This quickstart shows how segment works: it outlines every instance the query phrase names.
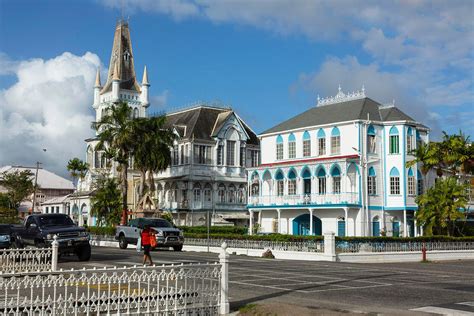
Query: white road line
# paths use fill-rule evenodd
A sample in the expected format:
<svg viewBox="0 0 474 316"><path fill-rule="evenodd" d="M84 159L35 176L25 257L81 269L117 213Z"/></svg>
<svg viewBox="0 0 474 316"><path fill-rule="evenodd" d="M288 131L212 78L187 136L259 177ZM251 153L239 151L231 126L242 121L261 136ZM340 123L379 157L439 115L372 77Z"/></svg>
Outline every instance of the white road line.
<svg viewBox="0 0 474 316"><path fill-rule="evenodd" d="M472 302L465 302L457 303L455 304L461 305L470 306L474 307L474 301Z"/></svg>
<svg viewBox="0 0 474 316"><path fill-rule="evenodd" d="M412 311L416 311L443 315L456 316L473 316L474 314L473 312L464 311L460 310L446 308L430 306L426 306L426 307L411 309Z"/></svg>

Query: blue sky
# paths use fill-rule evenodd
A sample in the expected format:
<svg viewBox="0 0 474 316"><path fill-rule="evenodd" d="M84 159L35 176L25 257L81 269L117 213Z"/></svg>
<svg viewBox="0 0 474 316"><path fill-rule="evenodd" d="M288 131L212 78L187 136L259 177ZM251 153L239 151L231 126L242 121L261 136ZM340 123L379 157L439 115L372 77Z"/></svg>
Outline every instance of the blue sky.
<svg viewBox="0 0 474 316"><path fill-rule="evenodd" d="M0 0L0 131L2 135L0 164L32 164L40 158L55 171L64 170L64 161L74 156L84 157L83 139L93 134L89 127L93 112L91 107L94 70L99 65L104 74L109 61L115 23L120 16L123 1L125 16L129 17L137 77L141 78L144 64L148 68L153 104L149 111L154 112L173 109L200 100L231 104L256 132L260 132L315 105L317 95L324 97L336 94L339 83L345 91L359 90L364 84L368 96L382 103L392 102L419 121L431 127L435 139L443 129L452 134L460 129L470 136L474 131L474 68L474 10L472 1L427 2L423 1L392 2L362 1L256 1L244 0L224 1L206 0L180 1L158 0L50 1Z"/></svg>

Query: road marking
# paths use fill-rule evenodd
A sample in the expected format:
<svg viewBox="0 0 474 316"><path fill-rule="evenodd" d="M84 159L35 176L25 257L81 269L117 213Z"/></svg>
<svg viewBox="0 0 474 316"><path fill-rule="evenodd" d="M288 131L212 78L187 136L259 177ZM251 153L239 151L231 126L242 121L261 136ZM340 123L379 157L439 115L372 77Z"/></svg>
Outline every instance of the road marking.
<svg viewBox="0 0 474 316"><path fill-rule="evenodd" d="M428 306L424 307L412 309L410 310L414 311L417 311L431 313L443 315L456 316L473 316L474 314L473 312L464 311L460 310L446 308L431 306Z"/></svg>
<svg viewBox="0 0 474 316"><path fill-rule="evenodd" d="M470 306L474 307L474 302L460 302L462 303L457 303L455 304L461 305Z"/></svg>

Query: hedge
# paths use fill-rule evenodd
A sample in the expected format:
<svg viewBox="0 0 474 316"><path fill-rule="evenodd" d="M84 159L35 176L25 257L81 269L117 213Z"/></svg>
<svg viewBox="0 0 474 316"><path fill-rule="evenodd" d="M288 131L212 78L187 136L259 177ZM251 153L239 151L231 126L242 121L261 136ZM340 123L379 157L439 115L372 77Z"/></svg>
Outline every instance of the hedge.
<svg viewBox="0 0 474 316"><path fill-rule="evenodd" d="M233 226L211 226L210 229L210 233L215 234L242 234L246 235L248 231L249 230L245 227ZM180 226L179 229L180 229L185 233L203 233L207 234L207 227L205 226Z"/></svg>
<svg viewBox="0 0 474 316"><path fill-rule="evenodd" d="M89 226L85 229L89 232L94 235L100 235L102 236L107 235L114 236L116 231L115 227L109 227L111 226L106 227L90 226Z"/></svg>
<svg viewBox="0 0 474 316"><path fill-rule="evenodd" d="M469 241L474 242L474 236L464 237L439 236L422 236L420 237L336 237L336 240L362 243L365 242L424 242L422 241L429 242L434 242L463 241Z"/></svg>

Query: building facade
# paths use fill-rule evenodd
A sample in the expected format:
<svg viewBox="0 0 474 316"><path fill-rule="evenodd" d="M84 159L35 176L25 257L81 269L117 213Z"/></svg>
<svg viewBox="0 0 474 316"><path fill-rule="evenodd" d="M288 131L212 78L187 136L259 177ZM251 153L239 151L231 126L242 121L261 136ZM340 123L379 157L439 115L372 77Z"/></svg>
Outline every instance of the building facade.
<svg viewBox="0 0 474 316"><path fill-rule="evenodd" d="M339 93L334 97L319 99L316 106L266 131L259 135L262 155L261 165L248 171L250 226L262 232L272 232L297 235L320 235L327 231L334 231L337 236L413 236L418 234L414 220L414 213L417 208L414 198L423 191L425 180L417 166L406 168L406 162L414 159L410 152L422 142L426 143L429 139L429 129L412 118L393 105L383 105L367 97L364 89L358 92L344 94L339 87Z"/></svg>
<svg viewBox="0 0 474 316"><path fill-rule="evenodd" d="M178 225L206 225L206 217L214 225L248 225L247 198L247 167L257 166L259 162L259 141L256 135L246 123L230 108L217 107L204 104L198 104L185 109L166 114L168 128L173 129L178 138L172 149L172 162L170 167L163 172L154 175L156 183L155 199L159 208L172 213ZM134 187L133 207L137 206L139 194L139 174L135 174Z"/></svg>

